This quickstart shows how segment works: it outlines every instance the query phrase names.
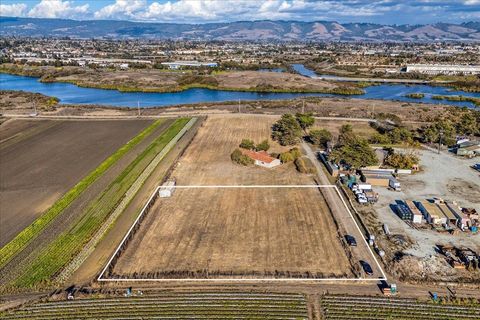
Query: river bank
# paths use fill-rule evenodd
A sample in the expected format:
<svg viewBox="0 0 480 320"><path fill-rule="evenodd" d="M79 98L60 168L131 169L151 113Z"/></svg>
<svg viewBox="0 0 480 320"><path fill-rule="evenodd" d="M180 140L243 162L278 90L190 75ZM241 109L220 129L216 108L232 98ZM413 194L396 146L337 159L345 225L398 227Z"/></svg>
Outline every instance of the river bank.
<svg viewBox="0 0 480 320"><path fill-rule="evenodd" d="M301 97L293 99L271 100L206 102L191 104L180 103L176 105L145 108L107 106L96 104L57 104L47 108L43 105L52 98L44 95L18 91L0 91L0 112L4 115L22 115L27 116L34 112L34 101L36 105L38 114L43 116L114 117L158 116L193 115L202 115L220 113L282 114L288 112L292 113L301 112L312 112L319 117L354 119L372 119L387 114L394 114L404 121L411 122L429 122L449 110L458 108L442 104L406 103L402 102L367 99L354 99L331 97Z"/></svg>
<svg viewBox="0 0 480 320"><path fill-rule="evenodd" d="M33 66L9 64L1 64L0 69L1 73L33 77L37 77L42 83L53 83L60 82L73 84L79 87L114 90L122 92L165 93L176 93L195 88L223 91L254 92L267 93L316 93L346 95L359 95L365 92L353 84L337 83L329 81L321 81L289 73L250 71L227 71L204 73L189 70L185 71L176 71L152 69L133 69L127 70L95 69L65 66L57 68L50 66Z"/></svg>

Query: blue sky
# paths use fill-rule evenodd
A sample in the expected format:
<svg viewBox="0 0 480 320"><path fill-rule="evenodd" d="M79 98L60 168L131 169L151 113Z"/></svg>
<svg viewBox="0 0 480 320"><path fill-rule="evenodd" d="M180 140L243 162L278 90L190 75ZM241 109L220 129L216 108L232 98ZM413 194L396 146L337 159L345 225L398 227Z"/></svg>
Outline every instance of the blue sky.
<svg viewBox="0 0 480 320"><path fill-rule="evenodd" d="M243 20L298 20L303 21L334 20L342 23L351 22L369 22L385 24L421 24L441 22L459 23L469 21L480 21L480 0L327 0L321 1L301 0L149 0L0 0L0 15L5 16L37 17L46 18L68 18L81 20L96 19L109 19L160 22L203 23L212 22L223 22Z"/></svg>

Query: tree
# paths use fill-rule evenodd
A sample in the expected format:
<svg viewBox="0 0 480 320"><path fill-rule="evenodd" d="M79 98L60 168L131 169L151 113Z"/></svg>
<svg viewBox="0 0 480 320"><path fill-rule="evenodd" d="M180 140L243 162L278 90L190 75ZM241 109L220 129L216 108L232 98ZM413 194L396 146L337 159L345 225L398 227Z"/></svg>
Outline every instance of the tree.
<svg viewBox="0 0 480 320"><path fill-rule="evenodd" d="M384 164L398 169L409 169L413 168L413 166L419 163L419 157L413 154L397 153L392 153L387 156L384 161Z"/></svg>
<svg viewBox="0 0 480 320"><path fill-rule="evenodd" d="M370 137L369 142L375 144L391 144L392 142L389 136L385 134L383 134L376 132Z"/></svg>
<svg viewBox="0 0 480 320"><path fill-rule="evenodd" d="M315 123L315 120L312 113L297 113L295 116L300 126L303 130L305 130L310 127Z"/></svg>
<svg viewBox="0 0 480 320"><path fill-rule="evenodd" d="M392 130L388 133L388 135L392 143L396 144L401 143L411 143L413 140L413 136L411 132L407 129L405 128L401 128L397 127Z"/></svg>
<svg viewBox="0 0 480 320"><path fill-rule="evenodd" d="M241 143L240 143L239 147L246 149L251 150L255 149L255 144L252 140L248 139L242 139Z"/></svg>
<svg viewBox="0 0 480 320"><path fill-rule="evenodd" d="M464 114L456 124L456 130L459 134L466 135L470 135L479 134L480 132L480 123L477 123L477 120L474 115L470 112Z"/></svg>
<svg viewBox="0 0 480 320"><path fill-rule="evenodd" d="M301 155L301 153L299 149L297 148L292 148L287 152L281 153L279 157L282 163L286 163L289 162L294 161L300 157Z"/></svg>
<svg viewBox="0 0 480 320"><path fill-rule="evenodd" d="M236 149L232 152L231 157L232 161L234 161L234 162L242 165L247 166L254 163L254 160L247 156L242 153L240 149Z"/></svg>
<svg viewBox="0 0 480 320"><path fill-rule="evenodd" d="M374 151L369 145L368 141L360 138L348 132L346 132L348 139L343 139L343 142L338 144L334 149L330 155L330 159L338 163L342 162L348 164L354 168L359 168L361 167L374 165L378 163L378 160Z"/></svg>
<svg viewBox="0 0 480 320"><path fill-rule="evenodd" d="M332 133L329 131L325 129L313 129L311 130L310 130L308 138L313 144L321 146L326 146L328 142L332 141Z"/></svg>
<svg viewBox="0 0 480 320"><path fill-rule="evenodd" d="M255 149L257 150L255 151L268 151L270 147L269 142L268 144L268 140L263 140L263 141L256 145Z"/></svg>
<svg viewBox="0 0 480 320"><path fill-rule="evenodd" d="M293 145L297 143L299 139L302 135L302 129L299 124L295 117L291 114L284 114L272 127L272 138L278 141L282 146L289 145Z"/></svg>

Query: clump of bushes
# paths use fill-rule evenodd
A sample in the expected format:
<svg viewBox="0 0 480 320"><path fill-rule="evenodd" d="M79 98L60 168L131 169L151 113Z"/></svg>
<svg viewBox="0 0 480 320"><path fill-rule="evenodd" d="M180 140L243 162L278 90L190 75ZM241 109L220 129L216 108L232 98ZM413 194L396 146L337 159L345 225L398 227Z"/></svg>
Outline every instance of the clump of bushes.
<svg viewBox="0 0 480 320"><path fill-rule="evenodd" d="M239 150L238 148L234 150L231 155L231 160L236 163L242 165L246 166L250 165L254 163L254 160L247 156L242 153L240 149Z"/></svg>
<svg viewBox="0 0 480 320"><path fill-rule="evenodd" d="M288 151L289 152L284 152L280 154L279 159L280 159L282 163L286 163L294 161L298 159L301 155L301 153L299 149L297 148L293 148Z"/></svg>
<svg viewBox="0 0 480 320"><path fill-rule="evenodd" d="M243 139L239 146L240 148L257 151L268 151L270 147L270 145L268 142L268 140L264 140L258 144L255 144L253 140L247 139Z"/></svg>
<svg viewBox="0 0 480 320"><path fill-rule="evenodd" d="M316 169L314 165L310 159L306 157L299 157L294 162L296 167L299 172L308 174L312 174L316 173Z"/></svg>
<svg viewBox="0 0 480 320"><path fill-rule="evenodd" d="M384 159L384 164L392 167L398 169L411 169L416 165L418 165L419 161L419 157L413 154L405 153L391 153Z"/></svg>

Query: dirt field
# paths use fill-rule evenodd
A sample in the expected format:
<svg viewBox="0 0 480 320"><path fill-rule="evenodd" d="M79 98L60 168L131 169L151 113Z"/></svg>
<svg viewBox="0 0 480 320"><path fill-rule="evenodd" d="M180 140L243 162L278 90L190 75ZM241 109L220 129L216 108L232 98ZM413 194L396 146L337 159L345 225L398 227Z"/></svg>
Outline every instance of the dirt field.
<svg viewBox="0 0 480 320"><path fill-rule="evenodd" d="M219 189L178 189L171 198L158 200L114 268L114 274L170 277L215 276L270 276L276 273L285 277L309 273L316 277L337 276L352 276L349 262L337 238L336 227L322 195L316 188L306 189ZM313 178L296 172L292 164L284 165L271 170L257 167L242 167L231 163L230 154L243 138L250 138L259 141L269 137L271 124L278 118L269 116L210 116L199 130L194 140L178 163L172 175L179 185L270 185L314 184ZM282 148L274 143L271 152L279 152ZM196 276L187 272L196 272Z"/></svg>
<svg viewBox="0 0 480 320"><path fill-rule="evenodd" d="M61 195L72 187L84 176L96 167L106 158L149 124L152 120L130 121L60 121L38 120L15 120L6 122L0 126L0 152L1 156L0 167L0 245L4 245L58 199Z"/></svg>

